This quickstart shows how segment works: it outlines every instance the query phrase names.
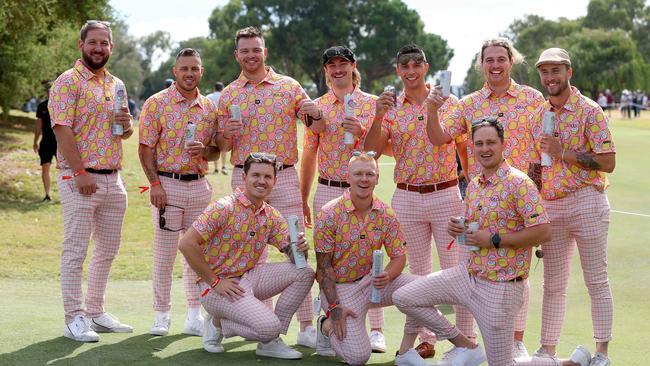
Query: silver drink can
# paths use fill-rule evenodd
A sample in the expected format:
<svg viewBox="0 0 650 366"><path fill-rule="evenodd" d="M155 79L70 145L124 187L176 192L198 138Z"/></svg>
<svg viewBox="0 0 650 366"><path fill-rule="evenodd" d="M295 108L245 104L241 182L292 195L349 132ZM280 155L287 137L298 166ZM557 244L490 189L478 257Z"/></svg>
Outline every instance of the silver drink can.
<svg viewBox="0 0 650 366"><path fill-rule="evenodd" d="M463 233L459 235L456 237L456 241L458 244L459 245L466 245L465 231ZM464 216L460 216L459 219L460 224L464 226L465 226L465 221L466 221Z"/></svg>
<svg viewBox="0 0 650 366"><path fill-rule="evenodd" d="M479 223L477 222L470 222L468 226L468 229L472 231L478 231L479 229ZM479 251L480 249L479 247L475 246L468 246L468 249L471 251Z"/></svg>
<svg viewBox="0 0 650 366"><path fill-rule="evenodd" d="M544 134L552 136L554 131L555 125L555 112L545 112L543 118L542 126L542 130ZM541 153L541 165L547 167L552 166L552 158L546 153Z"/></svg>
<svg viewBox="0 0 650 366"><path fill-rule="evenodd" d="M239 106L237 105L231 105L229 108L231 118L241 121L241 110Z"/></svg>
<svg viewBox="0 0 650 366"><path fill-rule="evenodd" d="M396 99L397 95L396 92L396 88L392 85L388 85L384 87L384 92L389 92L393 94L393 103L395 104L397 103Z"/></svg>
<svg viewBox="0 0 650 366"><path fill-rule="evenodd" d="M353 99L353 95L351 93L344 96L344 101L345 117L355 117L355 104ZM355 141L354 136L349 132L344 132L344 143L347 145L353 145Z"/></svg>
<svg viewBox="0 0 650 366"><path fill-rule="evenodd" d="M290 239L290 243L296 269L301 269L307 267L307 262L303 252L302 252L297 249L298 233L298 217L295 215L288 215L287 220L289 229Z"/></svg>
<svg viewBox="0 0 650 366"><path fill-rule="evenodd" d="M373 260L372 275L373 277L379 275L383 270L383 254L382 250L373 250ZM372 286L371 289L371 294L370 301L373 303L380 303L381 297L380 290Z"/></svg>
<svg viewBox="0 0 650 366"><path fill-rule="evenodd" d="M115 114L123 108L127 104L126 97L126 89L123 83L116 80L114 92L113 119L111 126L111 131L112 135L117 136L121 136L124 134L124 130L123 125L115 121Z"/></svg>
<svg viewBox="0 0 650 366"><path fill-rule="evenodd" d="M196 138L196 125L190 122L187 124L184 132L185 144L184 143L185 148L188 148L190 144L194 142Z"/></svg>
<svg viewBox="0 0 650 366"><path fill-rule="evenodd" d="M451 81L451 71L447 70L442 70L439 75L439 79L440 83L442 96L446 97L450 95Z"/></svg>

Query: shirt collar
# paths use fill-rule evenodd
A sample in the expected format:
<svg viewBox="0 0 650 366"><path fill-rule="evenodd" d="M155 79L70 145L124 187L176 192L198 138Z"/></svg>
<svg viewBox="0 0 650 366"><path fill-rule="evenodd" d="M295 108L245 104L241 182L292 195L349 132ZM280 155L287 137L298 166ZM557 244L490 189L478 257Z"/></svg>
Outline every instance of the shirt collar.
<svg viewBox="0 0 650 366"><path fill-rule="evenodd" d="M578 103L581 97L582 96L580 92L575 86L570 86L571 93L564 105L559 109L565 109L570 112L574 112L578 110ZM548 110L553 110L553 106L551 105L550 100L546 100Z"/></svg>
<svg viewBox="0 0 650 366"><path fill-rule="evenodd" d="M234 195L236 200L245 207L253 210L255 209L254 205L245 195L240 186L235 189ZM255 215L263 214L269 216L271 211L267 209L268 204L264 201L262 205L256 212L255 210Z"/></svg>
<svg viewBox="0 0 650 366"><path fill-rule="evenodd" d="M81 76L81 77L87 81L97 76L80 60L82 59L78 59L75 63L74 68ZM104 76L107 77L112 76L105 68L104 71Z"/></svg>
<svg viewBox="0 0 650 366"><path fill-rule="evenodd" d="M486 183L490 183L495 186L497 182L507 176L508 172L510 169L510 165L504 159L494 174L486 178L482 172L479 178L479 184L484 185L488 184Z"/></svg>
<svg viewBox="0 0 650 366"><path fill-rule="evenodd" d="M267 67L267 72L265 76L258 84L258 85L264 83L274 84L280 79L280 75L279 75L274 71L272 67L268 66ZM253 82L245 76L243 72L241 72L237 80L237 82L241 85L239 86L244 86L248 84L249 83L253 84Z"/></svg>
<svg viewBox="0 0 650 366"><path fill-rule="evenodd" d="M328 92L321 97L321 100L325 105L330 104L342 103L342 102L338 100L338 99L333 91L334 90L329 89ZM353 89L352 93L353 97L353 99L355 102L359 99L361 92L359 88L358 87Z"/></svg>
<svg viewBox="0 0 650 366"><path fill-rule="evenodd" d="M355 208L350 196L350 190L346 189L343 195L342 202L341 202L345 211L349 213L354 212ZM375 211L383 212L386 208L385 204L381 201L373 194L372 208L371 209L372 211L377 210Z"/></svg>
<svg viewBox="0 0 650 366"><path fill-rule="evenodd" d="M407 105L418 106L413 101L407 98L405 93L403 90L402 92L397 98L398 105L399 104L404 105L409 106ZM431 89L431 85L428 83L426 83L425 86L427 90L427 93L429 93Z"/></svg>
<svg viewBox="0 0 650 366"><path fill-rule="evenodd" d="M506 94L507 94L513 97L517 97L518 93L518 90L520 86L515 81L511 79L510 84L507 90L506 89ZM486 99L490 97L493 93L492 89L489 86L487 82L485 82L482 88L483 89L480 89L479 93L482 97Z"/></svg>
<svg viewBox="0 0 650 366"><path fill-rule="evenodd" d="M183 101L188 101L178 90L176 86L176 81L171 86L167 88L167 92L171 99L171 103L177 104ZM187 107L191 107L197 104L202 110L203 108L202 96L197 89L197 98L191 102L193 103Z"/></svg>

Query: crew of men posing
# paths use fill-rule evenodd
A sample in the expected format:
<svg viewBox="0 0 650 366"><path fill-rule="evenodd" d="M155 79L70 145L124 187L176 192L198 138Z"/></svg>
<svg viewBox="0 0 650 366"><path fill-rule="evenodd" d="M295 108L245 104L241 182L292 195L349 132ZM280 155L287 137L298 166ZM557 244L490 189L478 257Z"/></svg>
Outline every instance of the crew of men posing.
<svg viewBox="0 0 650 366"><path fill-rule="evenodd" d="M223 337L239 336L258 343L256 355L297 360L304 355L281 341L295 313L299 326L297 344L313 348L323 357L338 357L352 365L366 364L372 352L386 352L383 307L394 305L406 315L403 338L395 358L395 365L427 365L436 341L449 340L454 347L437 360L437 365L551 365L610 365L607 346L611 339L613 303L607 273L607 237L609 218L606 175L615 169L615 149L603 110L569 83L573 72L568 52L555 47L543 51L535 65L549 97L511 80L511 67L524 59L503 37L485 41L476 60L485 77L484 87L460 100L425 82L430 69L423 49L412 43L397 51L395 69L404 86L401 94L388 87L379 97L360 91L360 77L354 52L343 46L329 47L321 56L329 92L311 101L299 83L264 64L268 54L261 31L249 26L236 32L234 55L242 70L239 77L224 89L217 106L197 89L204 69L197 50L181 49L173 66L174 84L145 101L139 123L139 158L149 184L153 232L153 306L155 314L150 334L165 336L170 331L172 268L178 249L182 252L187 311L182 333L201 336L206 352L224 353ZM89 20L81 29L78 45L82 57L55 81L50 92L49 109L58 143L58 182L64 217L61 271L66 337L83 342L98 342L97 332L133 332L132 328L104 310L104 295L110 269L119 247L127 193L120 175L123 141L134 133L127 106L114 103L125 98L122 82L104 69L114 47L109 23ZM595 354L579 345L567 360L558 358L555 351L562 331L571 258L577 246L591 302ZM544 264L541 345L531 358L522 342L526 324L531 257L536 248ZM233 194L211 202L208 162L231 150ZM380 176L377 161L383 153L395 158L395 189L390 206L373 195ZM91 235L95 244L88 270L88 287L84 306L82 286L83 265ZM297 122L305 123L304 145L298 173ZM287 255L288 262L267 263L270 245ZM439 304L454 305L455 326L436 309ZM469 180L465 201L459 196L459 177ZM313 228L313 251L304 236L304 226ZM313 203L308 200L315 175L319 176ZM319 297L310 296L314 277L320 286ZM303 259L315 253L316 272ZM441 269L433 268L434 245ZM313 316L321 309L326 312L313 323ZM458 177L457 152L463 168ZM209 315L201 317L201 305Z"/></svg>

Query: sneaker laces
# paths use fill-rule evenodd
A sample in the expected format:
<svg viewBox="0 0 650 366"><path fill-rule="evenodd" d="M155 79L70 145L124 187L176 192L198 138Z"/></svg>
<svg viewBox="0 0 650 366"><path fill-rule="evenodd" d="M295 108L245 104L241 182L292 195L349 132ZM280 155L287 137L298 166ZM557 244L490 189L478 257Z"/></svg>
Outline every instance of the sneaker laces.
<svg viewBox="0 0 650 366"><path fill-rule="evenodd" d="M156 317L154 321L154 327L166 327L168 326L169 318L162 316L156 316Z"/></svg>
<svg viewBox="0 0 650 366"><path fill-rule="evenodd" d="M608 357L603 354L599 352L596 352L593 357L591 361L590 365L594 365L598 366L603 365L610 365Z"/></svg>

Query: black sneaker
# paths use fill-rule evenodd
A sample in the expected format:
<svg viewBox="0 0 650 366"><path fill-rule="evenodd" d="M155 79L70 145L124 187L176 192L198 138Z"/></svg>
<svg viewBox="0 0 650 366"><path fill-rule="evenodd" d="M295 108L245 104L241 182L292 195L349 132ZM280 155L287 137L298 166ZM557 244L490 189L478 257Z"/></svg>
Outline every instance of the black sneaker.
<svg viewBox="0 0 650 366"><path fill-rule="evenodd" d="M47 195L43 198L42 203L47 203L51 202L51 199L49 195Z"/></svg>

